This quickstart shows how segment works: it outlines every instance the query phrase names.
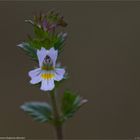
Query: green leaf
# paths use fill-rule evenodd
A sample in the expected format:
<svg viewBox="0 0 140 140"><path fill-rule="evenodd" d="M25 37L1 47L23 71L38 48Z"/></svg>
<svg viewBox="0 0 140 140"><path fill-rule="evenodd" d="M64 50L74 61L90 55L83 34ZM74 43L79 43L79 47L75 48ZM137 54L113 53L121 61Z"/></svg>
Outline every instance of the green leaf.
<svg viewBox="0 0 140 140"><path fill-rule="evenodd" d="M35 60L37 60L37 56L36 52L37 50L35 48L31 47L32 46L28 43L24 42L22 43L18 45L16 45L25 51L25 52Z"/></svg>
<svg viewBox="0 0 140 140"><path fill-rule="evenodd" d="M36 26L34 26L34 30L36 37L42 39L43 38L47 38L48 36L48 32L44 31L43 30L43 29Z"/></svg>
<svg viewBox="0 0 140 140"><path fill-rule="evenodd" d="M62 33L62 32L57 35L57 40L54 45L55 48L59 50L59 52L62 52L66 38L67 38L67 33Z"/></svg>
<svg viewBox="0 0 140 140"><path fill-rule="evenodd" d="M72 117L73 117L73 116L79 109L79 108L87 102L87 100L82 98L82 97L76 94L71 91L65 91L62 99L62 103L61 107L62 113L62 119L63 121L67 120Z"/></svg>
<svg viewBox="0 0 140 140"><path fill-rule="evenodd" d="M26 103L22 105L21 104L21 109L23 110L28 114L35 120L42 123L45 122L50 122L52 119L52 109L51 107L48 103L44 102L28 102Z"/></svg>

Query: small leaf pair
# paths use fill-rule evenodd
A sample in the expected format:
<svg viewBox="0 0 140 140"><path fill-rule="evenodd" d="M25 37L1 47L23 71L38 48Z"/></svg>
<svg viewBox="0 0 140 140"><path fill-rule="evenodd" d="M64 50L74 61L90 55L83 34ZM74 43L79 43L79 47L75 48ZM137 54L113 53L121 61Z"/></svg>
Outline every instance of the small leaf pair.
<svg viewBox="0 0 140 140"><path fill-rule="evenodd" d="M21 110L22 109L32 117L33 117L33 119L39 122L44 123L48 122L50 123L54 121L54 119L53 112L51 107L48 103L44 102L29 102L24 104L21 106ZM83 105L88 101L84 99L83 99L78 95L77 95L70 91L65 91L63 97L62 96L61 110L61 114L60 119L61 123L63 123L67 120L71 118L80 108Z"/></svg>

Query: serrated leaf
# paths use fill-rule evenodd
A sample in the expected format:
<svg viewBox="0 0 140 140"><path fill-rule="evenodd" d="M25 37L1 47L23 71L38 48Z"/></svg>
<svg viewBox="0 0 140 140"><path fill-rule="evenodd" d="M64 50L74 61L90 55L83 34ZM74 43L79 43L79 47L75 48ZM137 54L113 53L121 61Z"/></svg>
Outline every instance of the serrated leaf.
<svg viewBox="0 0 140 140"><path fill-rule="evenodd" d="M64 121L70 118L78 111L81 106L87 102L87 101L88 100L84 99L78 95L70 91L65 91L62 99L62 103L61 107L62 113L62 117Z"/></svg>
<svg viewBox="0 0 140 140"><path fill-rule="evenodd" d="M24 42L22 43L18 45L16 45L25 51L25 52L35 60L37 60L37 56L36 52L37 50L35 48L31 47L32 46L28 43Z"/></svg>
<svg viewBox="0 0 140 140"><path fill-rule="evenodd" d="M21 109L23 110L35 120L42 123L44 122L48 122L52 120L52 109L50 105L48 103L44 102L28 102L26 103L22 105L21 104Z"/></svg>

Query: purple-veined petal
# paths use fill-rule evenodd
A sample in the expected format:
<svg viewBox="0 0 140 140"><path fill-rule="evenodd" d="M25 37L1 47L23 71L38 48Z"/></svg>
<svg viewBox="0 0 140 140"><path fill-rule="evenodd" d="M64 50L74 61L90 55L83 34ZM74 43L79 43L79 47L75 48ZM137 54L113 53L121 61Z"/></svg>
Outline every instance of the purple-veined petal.
<svg viewBox="0 0 140 140"><path fill-rule="evenodd" d="M54 79L52 78L53 79L46 80L42 80L41 86L41 90L45 91L49 91L53 90L53 89L55 85L54 84Z"/></svg>
<svg viewBox="0 0 140 140"><path fill-rule="evenodd" d="M48 53L48 54L51 58L53 62L53 66L55 66L58 54L58 51L53 48L51 48Z"/></svg>
<svg viewBox="0 0 140 140"><path fill-rule="evenodd" d="M65 70L66 69L60 68L56 68L55 71L55 76L54 80L59 81L63 79L64 78Z"/></svg>
<svg viewBox="0 0 140 140"><path fill-rule="evenodd" d="M29 71L28 75L30 75L28 76L32 78L40 74L41 72L41 68L39 68Z"/></svg>
<svg viewBox="0 0 140 140"><path fill-rule="evenodd" d="M37 50L37 54L39 62L39 66L41 67L45 58L48 53L48 51L44 48L42 46L41 50Z"/></svg>
<svg viewBox="0 0 140 140"><path fill-rule="evenodd" d="M42 78L41 80L41 75L37 75L39 76L32 77L32 79L30 81L31 84L36 84L40 82L41 82Z"/></svg>

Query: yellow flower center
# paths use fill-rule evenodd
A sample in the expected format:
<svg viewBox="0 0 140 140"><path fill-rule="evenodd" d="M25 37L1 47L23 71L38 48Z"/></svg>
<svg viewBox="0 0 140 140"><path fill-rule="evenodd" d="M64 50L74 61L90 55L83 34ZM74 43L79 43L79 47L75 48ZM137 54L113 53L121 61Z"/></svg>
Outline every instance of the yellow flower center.
<svg viewBox="0 0 140 140"><path fill-rule="evenodd" d="M45 73L41 74L41 77L46 80L48 80L54 78L55 75L52 73Z"/></svg>
<svg viewBox="0 0 140 140"><path fill-rule="evenodd" d="M54 67L52 66L47 66L43 65L41 68L43 69L41 70L54 70Z"/></svg>

